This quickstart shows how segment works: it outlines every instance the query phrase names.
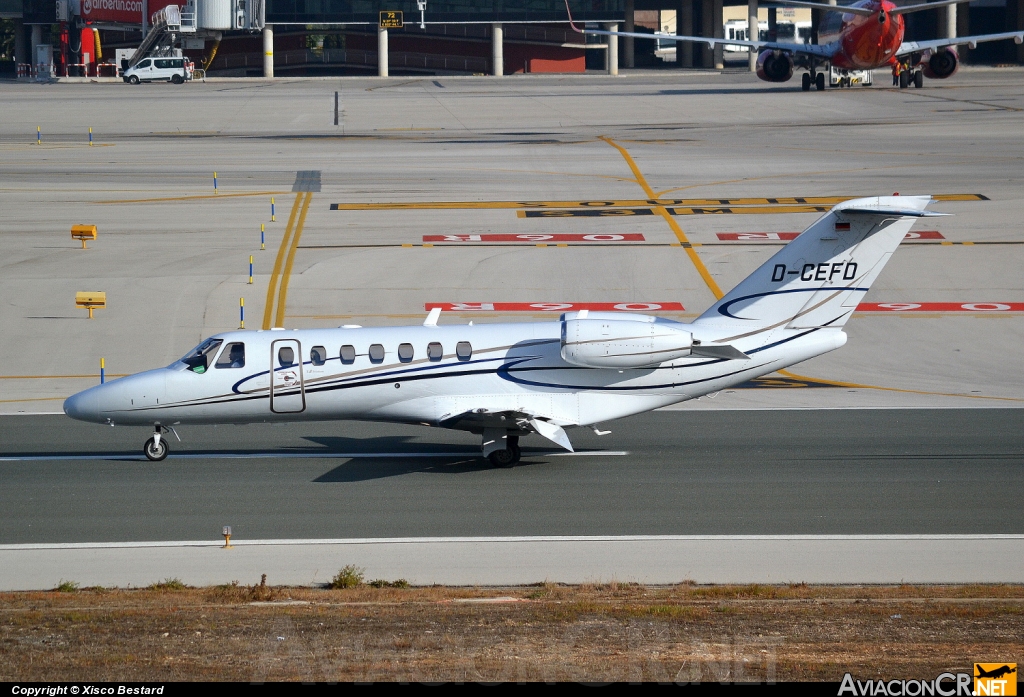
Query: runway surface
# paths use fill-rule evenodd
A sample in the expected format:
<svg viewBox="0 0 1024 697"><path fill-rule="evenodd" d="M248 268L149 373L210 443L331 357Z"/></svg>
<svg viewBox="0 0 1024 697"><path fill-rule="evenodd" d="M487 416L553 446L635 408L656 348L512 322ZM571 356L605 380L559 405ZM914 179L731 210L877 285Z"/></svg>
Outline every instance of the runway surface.
<svg viewBox="0 0 1024 697"><path fill-rule="evenodd" d="M477 437L434 429L347 422L270 426L184 427L168 461L154 464L142 459L140 451L147 429L82 425L61 416L0 416L0 522L0 544L199 540L218 541L222 526L231 524L236 540L427 537L592 535L1024 534L1024 511L1018 503L1024 480L1024 410L914 410L662 411L607 424L613 434L600 437L580 428L569 432L579 454L565 457L536 436L524 440L524 461L512 469L492 469L477 458Z"/></svg>

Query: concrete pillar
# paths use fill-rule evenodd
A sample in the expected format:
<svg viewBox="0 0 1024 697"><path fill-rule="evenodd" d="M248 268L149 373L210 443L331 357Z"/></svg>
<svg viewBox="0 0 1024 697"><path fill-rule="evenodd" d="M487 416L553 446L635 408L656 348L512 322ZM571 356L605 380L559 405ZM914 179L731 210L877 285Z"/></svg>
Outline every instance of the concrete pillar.
<svg viewBox="0 0 1024 697"><path fill-rule="evenodd" d="M748 0L748 15L747 36L748 40L757 41L759 37L758 20L758 0ZM752 47L749 52L748 59L749 71L756 72L756 64L758 52Z"/></svg>
<svg viewBox="0 0 1024 697"><path fill-rule="evenodd" d="M146 38L145 37L148 31L149 15L148 4L148 0L142 0L142 17L141 26L142 38Z"/></svg>
<svg viewBox="0 0 1024 697"><path fill-rule="evenodd" d="M939 29L944 32L943 34L943 38L955 38L957 35L957 4L945 6L945 26Z"/></svg>
<svg viewBox="0 0 1024 697"><path fill-rule="evenodd" d="M677 11L676 35L694 36L693 25L693 3L698 0L682 0ZM693 68L694 45L689 42L677 42L677 66L684 68Z"/></svg>
<svg viewBox="0 0 1024 697"><path fill-rule="evenodd" d="M607 36L608 42L608 48L606 52L606 70L609 75L618 75L619 63L619 36ZM605 25L606 30L612 32L618 32L620 26L616 23L610 23Z"/></svg>
<svg viewBox="0 0 1024 697"><path fill-rule="evenodd" d="M716 38L724 38L724 23L723 0L713 0L713 36ZM723 44L717 44L713 52L714 62L715 68L719 70L724 69L724 48Z"/></svg>
<svg viewBox="0 0 1024 697"><path fill-rule="evenodd" d="M389 77L388 52L388 30L378 28L378 75L381 77Z"/></svg>
<svg viewBox="0 0 1024 697"><path fill-rule="evenodd" d="M503 76L503 66L504 62L503 53L503 25L495 22L492 26L492 54L493 76Z"/></svg>
<svg viewBox="0 0 1024 697"><path fill-rule="evenodd" d="M701 11L701 31L700 35L706 37L711 37L715 36L714 29L714 6L715 0L702 0ZM714 64L714 51L706 44L701 44L701 68L711 68Z"/></svg>
<svg viewBox="0 0 1024 697"><path fill-rule="evenodd" d="M25 26L23 20L19 19L13 19L15 35L15 43L14 48L16 63L31 63L32 59L29 58L26 37ZM17 71L17 66L14 67Z"/></svg>
<svg viewBox="0 0 1024 697"><path fill-rule="evenodd" d="M274 42L273 25L267 23L263 29L263 70L265 78L274 78Z"/></svg>
<svg viewBox="0 0 1024 697"><path fill-rule="evenodd" d="M29 58L26 62L30 63L33 67L33 72L36 68L37 46L43 43L42 34L42 25L34 24L31 27L31 38L30 42L31 46L31 52Z"/></svg>
<svg viewBox="0 0 1024 697"><path fill-rule="evenodd" d="M627 68L635 68L635 56L634 37L623 37L623 44L622 48L624 53L623 60L623 66ZM631 33L635 31L635 4L634 0L625 0L625 11L624 32Z"/></svg>
<svg viewBox="0 0 1024 697"><path fill-rule="evenodd" d="M778 40L777 29L777 7L770 7L768 10L768 24L767 37L768 41L774 42Z"/></svg>

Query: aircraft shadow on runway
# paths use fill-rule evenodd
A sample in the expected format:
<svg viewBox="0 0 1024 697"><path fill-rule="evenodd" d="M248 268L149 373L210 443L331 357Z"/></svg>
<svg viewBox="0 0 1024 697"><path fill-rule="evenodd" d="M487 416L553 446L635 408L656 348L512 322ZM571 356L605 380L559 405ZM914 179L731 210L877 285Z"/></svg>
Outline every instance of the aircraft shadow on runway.
<svg viewBox="0 0 1024 697"><path fill-rule="evenodd" d="M495 469L488 461L481 457L477 449L467 450L465 454L428 457L423 455L430 453L449 453L460 451L464 446L445 444L416 443L409 457L352 457L312 481L319 483L347 483L374 480L416 473L425 473L451 475L462 474ZM368 455L379 453L398 453L409 448L410 437L404 436L392 436L366 439L335 437L306 437L311 441L325 446L328 452L364 452ZM546 463L545 450L535 454L529 448L523 448L523 460L506 470Z"/></svg>

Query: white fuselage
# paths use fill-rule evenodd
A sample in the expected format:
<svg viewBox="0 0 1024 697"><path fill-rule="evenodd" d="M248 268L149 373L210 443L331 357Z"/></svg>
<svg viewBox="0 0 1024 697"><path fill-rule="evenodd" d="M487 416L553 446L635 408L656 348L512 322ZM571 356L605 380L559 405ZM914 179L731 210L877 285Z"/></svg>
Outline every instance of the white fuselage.
<svg viewBox="0 0 1024 697"><path fill-rule="evenodd" d="M760 332L734 344L751 357L746 361L690 356L646 368L620 369L587 368L565 362L561 355L561 322L554 322L225 332L211 338L221 341L204 372L195 372L181 361L91 388L69 399L64 408L72 418L112 424L233 423L281 421L353 419L414 423L472 429L470 425L445 421L469 412L490 413L523 412L561 426L592 425L714 392L837 348L845 343L846 335L839 329L776 329ZM233 343L244 343L244 367L228 367L225 357ZM672 322L677 326L707 337L714 329ZM292 348L293 365L281 365L281 348ZM441 344L440 357L428 357L428 344ZM471 345L471 355L456 355L460 341ZM346 361L343 347L350 347Z"/></svg>

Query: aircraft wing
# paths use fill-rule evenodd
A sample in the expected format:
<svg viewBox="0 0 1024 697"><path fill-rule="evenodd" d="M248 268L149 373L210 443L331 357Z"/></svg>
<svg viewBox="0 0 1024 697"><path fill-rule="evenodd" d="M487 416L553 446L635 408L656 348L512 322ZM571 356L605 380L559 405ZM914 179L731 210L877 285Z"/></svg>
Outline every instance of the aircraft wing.
<svg viewBox="0 0 1024 697"><path fill-rule="evenodd" d="M575 29L580 33L588 35L597 35L631 37L643 39L664 39L681 42L705 43L711 48L718 44L725 45L747 46L756 50L777 50L792 53L798 53L825 58L831 57L833 51L824 45L797 43L789 43L762 41L754 41L708 37L690 36L660 33L616 32L586 29Z"/></svg>
<svg viewBox="0 0 1024 697"><path fill-rule="evenodd" d="M936 49L951 46L968 44L973 48L976 44L985 42L1012 39L1018 44L1024 43L1024 31L1017 31L992 34L958 37L925 41L906 41L899 48L896 55L899 56L922 51Z"/></svg>
<svg viewBox="0 0 1024 697"><path fill-rule="evenodd" d="M614 32L581 28L574 23L566 0L566 7L571 28L578 33L589 35L630 37L644 39L663 39L707 44L712 49L718 44L725 45L747 46L755 50L775 50L808 55L824 58L831 58L833 51L826 46L812 44L757 41L691 36L661 33L621 32Z"/></svg>
<svg viewBox="0 0 1024 697"><path fill-rule="evenodd" d="M568 451L573 452L573 448L565 432L561 426L524 410L489 410L485 408L478 408L444 418L437 425L446 428L460 428L477 432L486 428L505 429L516 428L526 432L532 431L553 442Z"/></svg>

